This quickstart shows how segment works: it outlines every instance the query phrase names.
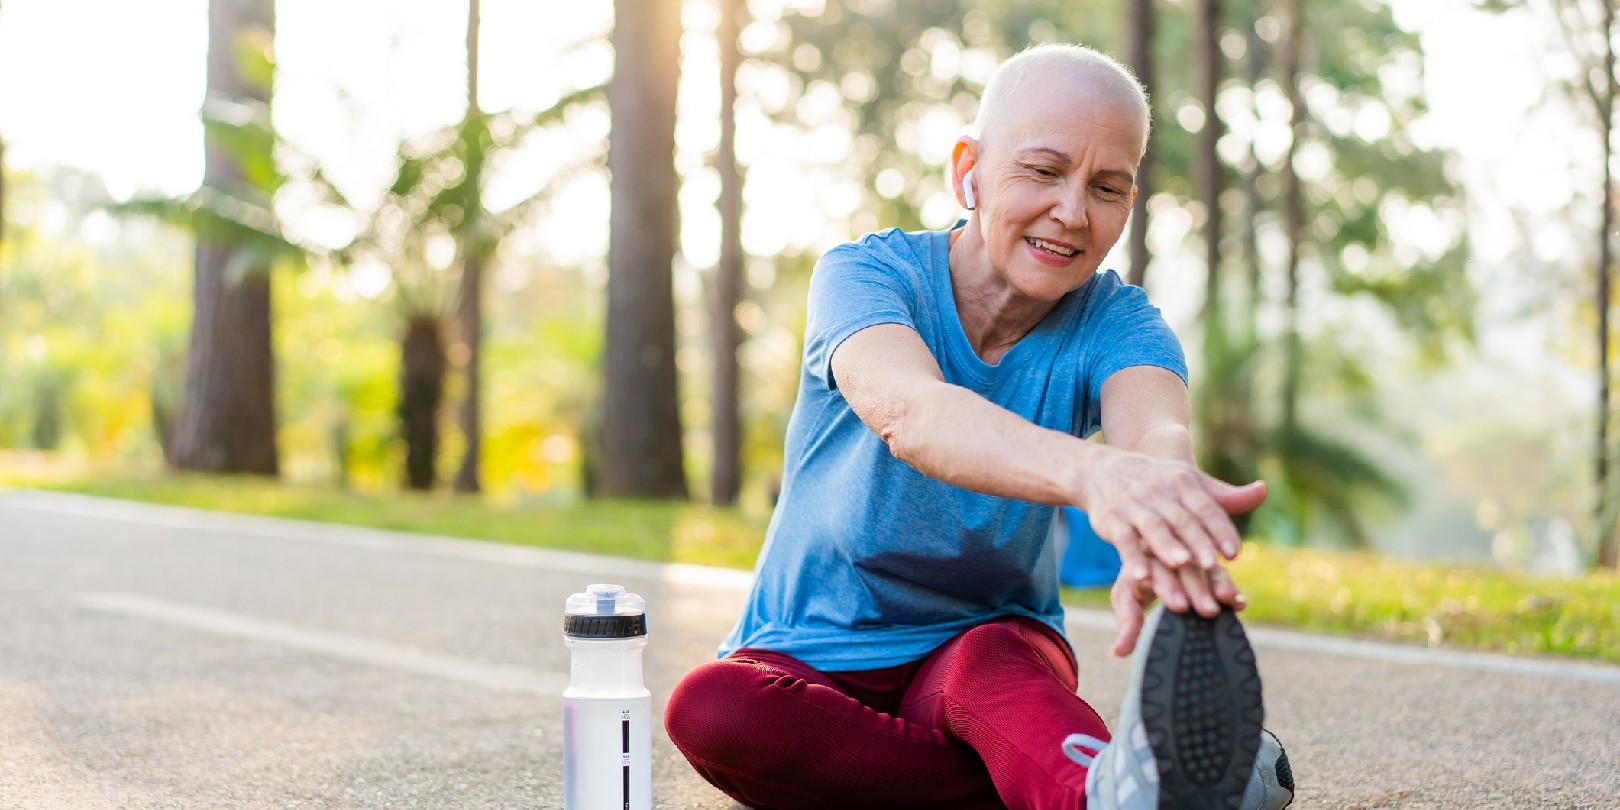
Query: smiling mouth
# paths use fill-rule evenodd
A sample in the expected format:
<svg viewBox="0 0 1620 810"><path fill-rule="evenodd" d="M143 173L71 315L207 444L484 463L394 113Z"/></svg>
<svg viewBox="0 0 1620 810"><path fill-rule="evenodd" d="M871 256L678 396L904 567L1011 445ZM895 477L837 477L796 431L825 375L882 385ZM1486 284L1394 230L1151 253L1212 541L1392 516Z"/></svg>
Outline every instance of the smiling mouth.
<svg viewBox="0 0 1620 810"><path fill-rule="evenodd" d="M1037 238L1025 237L1026 242L1037 249L1055 256L1066 258L1071 258L1077 255L1080 251L1077 249L1063 247Z"/></svg>

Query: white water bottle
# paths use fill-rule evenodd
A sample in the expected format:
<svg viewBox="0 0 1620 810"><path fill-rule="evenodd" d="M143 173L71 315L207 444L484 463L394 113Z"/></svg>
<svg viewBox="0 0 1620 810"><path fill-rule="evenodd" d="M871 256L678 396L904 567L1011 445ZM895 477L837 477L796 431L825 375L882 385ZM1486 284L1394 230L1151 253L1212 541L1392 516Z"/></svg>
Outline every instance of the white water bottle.
<svg viewBox="0 0 1620 810"><path fill-rule="evenodd" d="M570 683L564 695L565 810L651 810L651 761L650 692L643 684L642 653L646 643L645 601L618 585L593 584L566 599L564 633L571 654Z"/></svg>

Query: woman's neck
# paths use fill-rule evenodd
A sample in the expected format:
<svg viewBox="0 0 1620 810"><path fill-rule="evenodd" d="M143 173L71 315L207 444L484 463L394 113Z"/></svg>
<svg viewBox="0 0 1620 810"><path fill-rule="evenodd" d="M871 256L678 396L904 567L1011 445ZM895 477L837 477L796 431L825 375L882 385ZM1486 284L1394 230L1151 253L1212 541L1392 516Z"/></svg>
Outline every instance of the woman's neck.
<svg viewBox="0 0 1620 810"><path fill-rule="evenodd" d="M995 364L1020 340L1037 326L1058 303L1029 299L1005 282L1005 278L990 265L982 239L968 226L951 232L948 256L952 292L961 326L974 352L986 363Z"/></svg>

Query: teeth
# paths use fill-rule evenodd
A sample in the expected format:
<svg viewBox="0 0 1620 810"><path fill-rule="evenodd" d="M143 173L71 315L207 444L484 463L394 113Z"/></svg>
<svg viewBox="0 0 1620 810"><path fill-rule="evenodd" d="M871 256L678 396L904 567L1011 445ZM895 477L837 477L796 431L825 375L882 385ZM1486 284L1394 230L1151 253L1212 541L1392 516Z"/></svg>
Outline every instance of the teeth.
<svg viewBox="0 0 1620 810"><path fill-rule="evenodd" d="M1078 253L1078 250L1064 248L1037 238L1028 238L1027 240L1033 245L1039 248L1059 255L1068 256L1072 256Z"/></svg>

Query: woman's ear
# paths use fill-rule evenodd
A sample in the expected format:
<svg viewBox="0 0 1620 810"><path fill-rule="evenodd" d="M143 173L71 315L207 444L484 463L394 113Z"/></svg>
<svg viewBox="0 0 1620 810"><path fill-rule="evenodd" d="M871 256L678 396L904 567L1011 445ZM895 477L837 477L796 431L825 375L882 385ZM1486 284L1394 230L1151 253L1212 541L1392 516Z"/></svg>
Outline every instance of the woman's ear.
<svg viewBox="0 0 1620 810"><path fill-rule="evenodd" d="M959 189L959 198L966 209L973 210L977 207L975 171L977 163L977 155L978 141L968 136L963 136L954 144L952 156L952 175L953 185Z"/></svg>

